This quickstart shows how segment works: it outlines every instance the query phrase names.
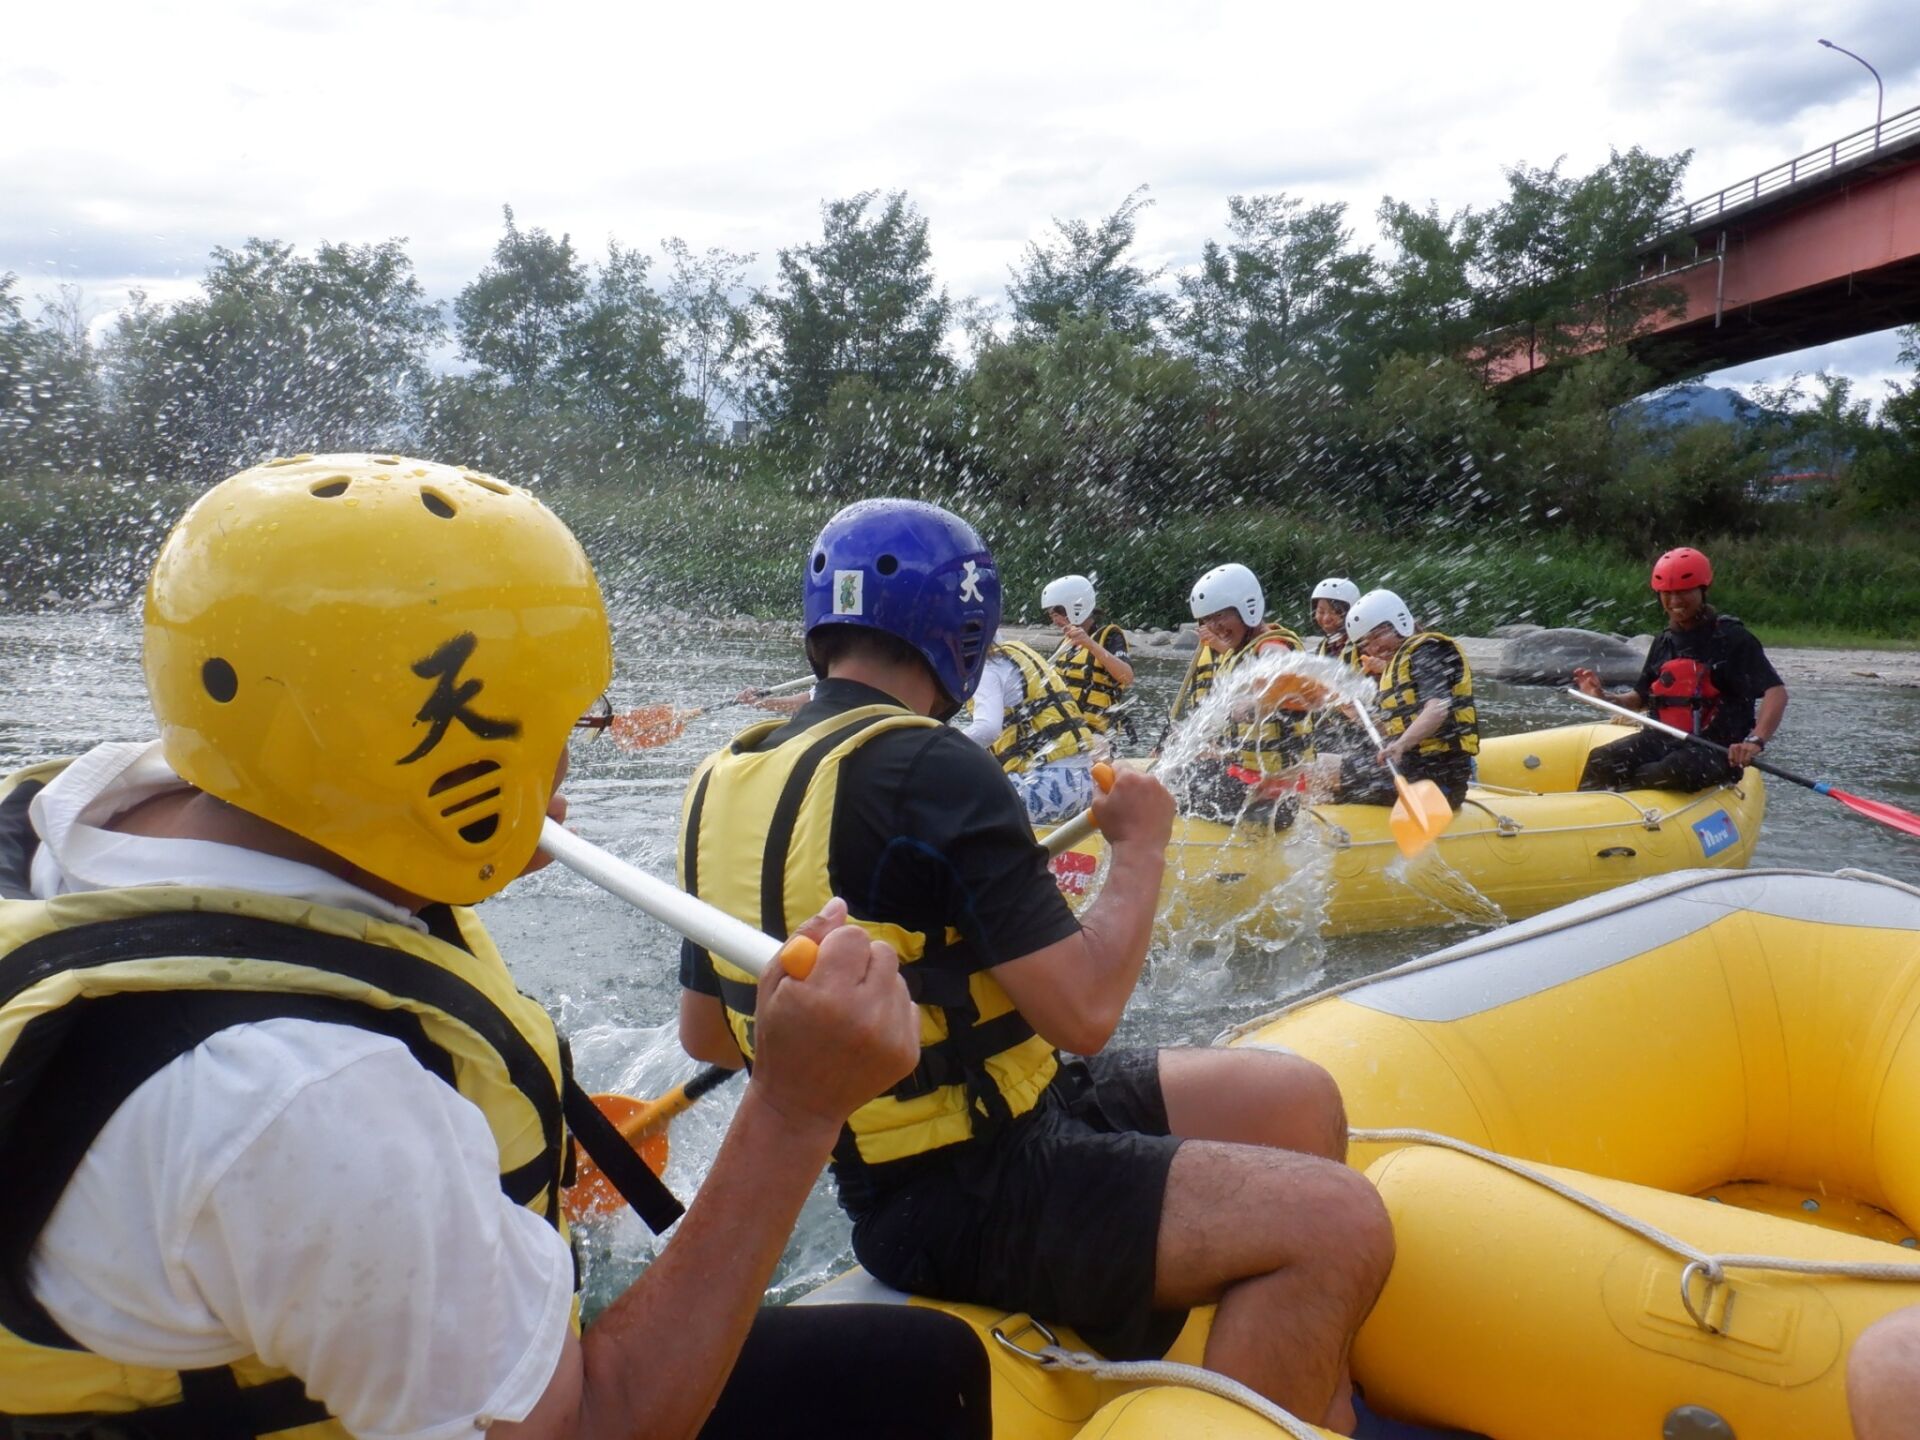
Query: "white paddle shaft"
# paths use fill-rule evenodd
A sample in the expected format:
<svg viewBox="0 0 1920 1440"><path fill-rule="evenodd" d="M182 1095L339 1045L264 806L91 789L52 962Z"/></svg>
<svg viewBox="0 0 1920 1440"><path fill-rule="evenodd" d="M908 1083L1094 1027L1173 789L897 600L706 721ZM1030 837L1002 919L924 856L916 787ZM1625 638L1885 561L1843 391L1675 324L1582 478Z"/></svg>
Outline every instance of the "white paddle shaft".
<svg viewBox="0 0 1920 1440"><path fill-rule="evenodd" d="M1573 687L1567 687L1565 693L1590 706L1607 711L1638 725L1660 731L1683 740L1695 738L1687 732L1666 724L1650 716L1631 710L1600 697L1593 696Z"/></svg>
<svg viewBox="0 0 1920 1440"><path fill-rule="evenodd" d="M550 817L544 822L540 846L545 853L596 885L664 923L726 961L758 977L772 964L784 945L725 912L636 867L561 827Z"/></svg>

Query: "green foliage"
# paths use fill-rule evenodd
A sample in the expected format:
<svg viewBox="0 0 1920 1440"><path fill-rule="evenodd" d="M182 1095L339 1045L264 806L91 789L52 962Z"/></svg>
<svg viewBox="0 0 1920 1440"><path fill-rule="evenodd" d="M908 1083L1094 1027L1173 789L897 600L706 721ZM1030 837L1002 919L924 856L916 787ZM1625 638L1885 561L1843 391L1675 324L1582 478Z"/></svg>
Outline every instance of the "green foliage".
<svg viewBox="0 0 1920 1440"><path fill-rule="evenodd" d="M1152 203L1143 184L1095 227L1081 220L1054 220L1055 238L1045 245L1030 242L1007 290L1018 332L1028 335L1052 335L1072 321L1093 319L1136 342L1147 342L1170 308L1167 298L1155 288L1164 270L1144 271L1122 260L1136 239L1138 214Z"/></svg>
<svg viewBox="0 0 1920 1440"><path fill-rule="evenodd" d="M822 205L823 239L779 252L780 281L759 300L768 332L752 397L757 411L786 429L797 443L823 415L838 382L861 376L879 391L922 395L946 381L954 366L941 347L953 306L932 273L927 221L900 191L884 197L871 190Z"/></svg>
<svg viewBox="0 0 1920 1440"><path fill-rule="evenodd" d="M1206 243L1197 273L1179 281L1186 307L1176 329L1206 368L1242 388L1272 386L1290 371L1304 370L1336 380L1360 374L1373 352L1365 330L1379 299L1371 254L1353 250L1342 203L1309 207L1284 194L1229 197L1230 244Z"/></svg>
<svg viewBox="0 0 1920 1440"><path fill-rule="evenodd" d="M399 440L427 377L426 354L442 332L437 306L427 301L400 239L364 246L323 244L308 258L289 245L255 238L238 250L216 249L200 296L161 308L136 295L105 346L104 368L122 466L135 471L215 478L275 452L387 448Z"/></svg>

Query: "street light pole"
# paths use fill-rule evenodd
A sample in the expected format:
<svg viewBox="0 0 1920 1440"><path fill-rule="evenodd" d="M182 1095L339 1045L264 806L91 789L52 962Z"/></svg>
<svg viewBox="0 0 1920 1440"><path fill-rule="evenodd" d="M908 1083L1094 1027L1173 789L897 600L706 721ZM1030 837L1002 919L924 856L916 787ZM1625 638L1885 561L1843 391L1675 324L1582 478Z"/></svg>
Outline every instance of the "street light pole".
<svg viewBox="0 0 1920 1440"><path fill-rule="evenodd" d="M1826 39L1819 39L1818 44L1854 59L1868 69L1875 79L1877 89L1876 118L1874 130L1875 138L1875 148L1877 150L1880 140L1884 100L1884 86L1878 71L1862 57Z"/></svg>

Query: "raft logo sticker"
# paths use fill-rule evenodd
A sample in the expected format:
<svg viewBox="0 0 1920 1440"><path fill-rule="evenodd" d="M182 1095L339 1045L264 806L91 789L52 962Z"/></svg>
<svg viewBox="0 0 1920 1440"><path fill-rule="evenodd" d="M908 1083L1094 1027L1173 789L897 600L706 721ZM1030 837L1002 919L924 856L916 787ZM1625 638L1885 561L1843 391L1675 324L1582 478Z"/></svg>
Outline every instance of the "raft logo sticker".
<svg viewBox="0 0 1920 1440"><path fill-rule="evenodd" d="M1053 874L1058 888L1063 895L1076 898L1087 894L1097 869L1097 860L1093 855L1069 850L1053 858L1049 863L1049 868Z"/></svg>
<svg viewBox="0 0 1920 1440"><path fill-rule="evenodd" d="M430 730L415 749L395 763L405 766L424 757L440 744L451 724L456 720L483 741L516 738L521 728L518 720L489 718L468 707L484 688L484 682L476 678L457 684L459 673L477 646L477 637L469 631L449 640L427 657L414 663L411 669L419 678L436 680L434 688L414 718L415 723L430 723Z"/></svg>
<svg viewBox="0 0 1920 1440"><path fill-rule="evenodd" d="M1737 843L1739 836L1737 828L1725 810L1719 810L1703 819L1693 823L1692 827L1701 844L1703 855L1709 858Z"/></svg>
<svg viewBox="0 0 1920 1440"><path fill-rule="evenodd" d="M864 615L863 594L864 571L856 570L835 570L833 605L833 613L837 615Z"/></svg>

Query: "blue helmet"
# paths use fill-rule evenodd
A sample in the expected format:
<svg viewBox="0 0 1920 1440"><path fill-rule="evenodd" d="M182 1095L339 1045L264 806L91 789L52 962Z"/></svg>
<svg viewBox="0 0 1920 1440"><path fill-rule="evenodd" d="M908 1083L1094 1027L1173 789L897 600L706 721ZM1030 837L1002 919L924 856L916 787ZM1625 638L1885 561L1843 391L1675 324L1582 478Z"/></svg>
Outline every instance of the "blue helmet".
<svg viewBox="0 0 1920 1440"><path fill-rule="evenodd" d="M923 657L955 707L973 696L1001 616L1001 586L991 553L971 526L939 506L900 498L860 501L841 510L825 525L812 550L805 575L804 614L807 636L827 625L847 625L881 631L904 641Z"/></svg>

